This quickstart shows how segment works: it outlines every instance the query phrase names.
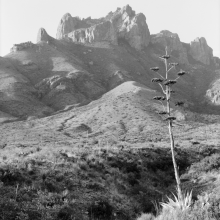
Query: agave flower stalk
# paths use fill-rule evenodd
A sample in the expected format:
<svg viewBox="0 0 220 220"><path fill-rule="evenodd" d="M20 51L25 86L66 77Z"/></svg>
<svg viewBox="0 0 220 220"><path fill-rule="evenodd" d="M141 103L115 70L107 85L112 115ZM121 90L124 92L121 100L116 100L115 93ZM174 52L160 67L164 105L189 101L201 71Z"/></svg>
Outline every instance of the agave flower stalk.
<svg viewBox="0 0 220 220"><path fill-rule="evenodd" d="M160 79L156 78L152 79L152 82L157 83L158 83L162 90L165 95L165 97L159 96L154 97L153 99L158 101L160 102L166 100L166 107L165 111L159 112L160 115L162 115L166 116L165 121L169 122L168 123L168 127L170 140L170 145L171 149L172 159L177 187L177 194L179 201L183 201L183 194L181 188L181 183L180 179L179 172L175 156L174 147L175 146L173 132L173 122L177 119L171 115L170 101L171 95L174 91L170 88L175 84L176 84L178 79L185 74L185 71L181 70L177 73L178 77L174 80L169 79L168 77L168 73L179 64L177 63L168 63L168 59L171 57L167 53L167 47L166 49L166 54L162 56L158 57L163 60L165 65L165 77L158 73L159 69L158 67L151 68L151 70L155 72L162 77ZM176 103L176 106L182 106L184 103L180 101ZM172 66L170 67L168 69L168 66Z"/></svg>
<svg viewBox="0 0 220 220"><path fill-rule="evenodd" d="M177 184L177 191L179 199L182 200L183 196L182 198L181 182L180 179L179 172L176 161L175 157L174 146L175 146L173 132L172 127L174 118L173 120L168 120L168 126L170 139L170 143L172 158L174 170L176 182ZM167 106L168 118L171 117L170 102L170 98L171 94L170 92L171 88L169 87L173 84L167 84L166 87L165 92L166 90ZM168 80L168 63L166 58L164 61L165 65L166 75L166 80ZM166 56L167 54L167 48L166 50ZM171 69L173 67L172 65ZM170 79L169 81L171 81Z"/></svg>

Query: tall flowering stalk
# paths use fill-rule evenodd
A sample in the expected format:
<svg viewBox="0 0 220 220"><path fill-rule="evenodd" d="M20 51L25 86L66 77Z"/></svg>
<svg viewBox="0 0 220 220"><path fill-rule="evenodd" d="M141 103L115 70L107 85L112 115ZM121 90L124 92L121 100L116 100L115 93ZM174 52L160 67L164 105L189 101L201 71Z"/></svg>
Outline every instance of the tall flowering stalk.
<svg viewBox="0 0 220 220"><path fill-rule="evenodd" d="M181 184L178 167L176 162L175 155L174 147L175 147L174 141L173 130L173 123L176 119L175 117L171 115L170 102L172 93L174 93L173 89L172 91L172 86L177 83L177 80L181 77L187 73L181 69L177 74L177 75L176 79L170 79L168 76L169 72L173 69L179 64L177 63L168 63L168 59L171 57L167 53L167 47L166 49L166 54L158 58L162 59L165 65L165 76L162 76L159 72L159 67L154 67L150 69L155 72L159 77L160 78L154 78L153 77L152 82L160 84L159 85L164 95L165 96L155 96L153 99L158 101L162 103L164 110L158 113L166 117L165 119L168 123L168 127L170 140L170 144L172 156L172 160L174 169L175 176L177 187L177 191L179 200L181 201L183 200L183 196L181 188ZM178 101L177 103L176 101L176 106L180 106L184 104L182 101ZM166 102L166 106L163 105L163 102Z"/></svg>

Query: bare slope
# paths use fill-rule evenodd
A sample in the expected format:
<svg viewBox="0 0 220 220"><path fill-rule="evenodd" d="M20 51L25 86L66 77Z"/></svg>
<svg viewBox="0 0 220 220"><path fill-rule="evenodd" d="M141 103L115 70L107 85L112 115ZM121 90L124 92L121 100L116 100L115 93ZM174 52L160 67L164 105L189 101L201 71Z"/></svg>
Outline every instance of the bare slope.
<svg viewBox="0 0 220 220"><path fill-rule="evenodd" d="M95 150L97 148L113 148L118 147L131 148L154 147L152 146L169 147L169 138L167 134L167 125L155 111L161 110L161 105L153 101L152 97L157 95L156 91L152 90L134 82L126 82L104 95L99 99L81 107L70 106L66 109L55 115L40 119L23 122L17 122L1 125L0 130L2 145L6 144L1 155L8 155L8 159L22 158L23 153L32 157L38 157L39 154L44 157L53 158L53 153L57 151L64 150L73 151L90 147ZM219 144L219 118L215 118L215 124L206 124L198 122L191 123L189 122L177 122L183 125L175 125L175 135L178 139L178 145L182 147L190 147L195 140L202 144ZM181 114L181 108L176 113ZM41 148L40 152L36 149ZM204 121L203 117L200 121Z"/></svg>
<svg viewBox="0 0 220 220"><path fill-rule="evenodd" d="M53 110L46 106L38 100L38 95L37 91L30 82L25 76L18 72L17 67L12 64L9 59L5 58L0 58L0 90L1 94L0 99L0 110L13 116L17 117L36 115L42 117L47 115L53 112ZM10 119L14 119L12 118L6 114L2 116Z"/></svg>

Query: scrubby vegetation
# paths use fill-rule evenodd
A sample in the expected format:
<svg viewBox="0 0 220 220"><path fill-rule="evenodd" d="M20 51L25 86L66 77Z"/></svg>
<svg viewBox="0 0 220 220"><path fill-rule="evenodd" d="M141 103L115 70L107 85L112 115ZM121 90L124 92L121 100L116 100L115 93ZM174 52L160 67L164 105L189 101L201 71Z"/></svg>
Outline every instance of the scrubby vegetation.
<svg viewBox="0 0 220 220"><path fill-rule="evenodd" d="M152 201L161 201L165 192L172 188L174 178L171 159L169 150L163 149L149 149L123 150L118 149L110 150L102 149L97 152L86 150L76 154L71 154L67 152L57 152L54 162L39 158L33 159L27 159L21 162L15 161L9 164L6 162L1 166L0 173L0 219L28 219L35 220L46 219L61 219L65 220L74 219L134 219L143 212L151 212L155 214L155 208ZM179 164L181 164L181 173L190 165L185 152L179 152Z"/></svg>
<svg viewBox="0 0 220 220"><path fill-rule="evenodd" d="M205 150L205 147L201 152L199 159L194 162L181 177L183 179L188 181L183 183L186 189L192 188L193 197L190 193L183 195L186 201L185 208L181 208L181 201L176 197L171 195L166 202L162 204L161 208L156 217L151 214L143 214L136 220L202 220L216 220L220 219L220 209L219 176L219 147L217 148L213 146L211 148L207 146Z"/></svg>
<svg viewBox="0 0 220 220"><path fill-rule="evenodd" d="M174 192L175 188L175 180L170 150L165 148L125 149L119 148L92 150L86 148L77 152L59 151L55 153L53 161L38 157L10 163L6 160L1 164L0 173L0 219L14 220L23 219L39 220L43 219L47 220L51 219L63 220L84 219L96 220L100 219L121 220L154 220L168 219L171 220L194 220L198 219L207 220L215 220L219 219L219 205L220 200L218 184L218 174L219 169L218 162L218 147L210 146L206 146L206 150L194 151L187 149L178 150L176 157L179 168L183 186L187 190L193 188L192 205L185 210L177 208L178 203L170 192ZM160 204L161 201L169 205L162 207ZM175 202L168 201L166 195ZM213 181L213 175L216 179L215 184Z"/></svg>

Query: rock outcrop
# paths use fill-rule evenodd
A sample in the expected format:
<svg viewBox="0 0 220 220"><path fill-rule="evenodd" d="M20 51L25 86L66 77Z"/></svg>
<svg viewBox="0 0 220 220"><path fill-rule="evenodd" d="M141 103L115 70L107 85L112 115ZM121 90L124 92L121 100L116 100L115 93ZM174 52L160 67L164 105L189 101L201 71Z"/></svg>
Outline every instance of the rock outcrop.
<svg viewBox="0 0 220 220"><path fill-rule="evenodd" d="M136 14L129 5L127 5L121 9L119 8L113 13L109 13L105 18L95 19L87 18L82 20L77 17L73 17L68 13L64 15L59 24L56 38L60 39L68 37L72 39L75 42L80 42L84 43L88 42L107 41L117 45L118 39L123 39L127 41L134 49L140 50L144 47L149 45L150 39L150 33L148 27L146 23L146 18L143 13Z"/></svg>
<svg viewBox="0 0 220 220"><path fill-rule="evenodd" d="M220 58L218 57L213 57L213 61L215 65L215 67L219 68L220 66Z"/></svg>
<svg viewBox="0 0 220 220"><path fill-rule="evenodd" d="M53 77L46 78L36 85L35 86L38 90L39 97L43 102L57 110L63 109L66 105L81 104L90 101L98 97L104 93L105 89L99 84L93 80L91 78L86 72L76 70L69 73L63 76L57 75L51 76Z"/></svg>
<svg viewBox="0 0 220 220"><path fill-rule="evenodd" d="M84 28L78 29L68 34L67 36L73 40L74 42L89 43L103 41L107 41L112 43L113 44L117 44L117 39L116 32L111 22L110 21L106 21L96 25L92 26L89 28Z"/></svg>
<svg viewBox="0 0 220 220"><path fill-rule="evenodd" d="M112 22L114 27L116 28L117 34L118 39L125 39L130 45L132 47L138 50L140 50L144 47L149 45L150 39L150 34L147 23L146 24L146 19L145 15L141 13L137 14L135 14L135 13L129 5L127 5L121 9L118 8L115 13L107 15L107 19L110 19Z"/></svg>
<svg viewBox="0 0 220 220"><path fill-rule="evenodd" d="M182 63L188 64L187 52L179 38L178 34L174 33L171 32L167 30L164 30L159 33L151 36L151 43L153 44L157 44L157 43L165 47L167 46L167 47L169 51L167 52L172 53L173 51L177 51L178 53L179 62Z"/></svg>
<svg viewBox="0 0 220 220"><path fill-rule="evenodd" d="M189 53L193 56L192 57L198 61L202 62L203 64L210 65L211 61L213 57L213 52L212 48L209 47L207 43L205 38L203 37L199 38L197 38L193 41L190 44L190 49Z"/></svg>
<svg viewBox="0 0 220 220"><path fill-rule="evenodd" d="M11 47L10 52L14 52L23 50L34 47L34 45L31 41L27 41L29 42L26 42L18 44L14 44L12 48Z"/></svg>
<svg viewBox="0 0 220 220"><path fill-rule="evenodd" d="M59 39L61 39L65 37L68 33L72 32L72 31L77 29L80 28L81 24L80 26L81 20L77 17L73 17L68 13L66 13L62 18L58 26L56 38Z"/></svg>
<svg viewBox="0 0 220 220"><path fill-rule="evenodd" d="M53 37L49 36L44 28L40 28L38 32L37 38L37 42L43 41L46 42L50 41L52 38Z"/></svg>

